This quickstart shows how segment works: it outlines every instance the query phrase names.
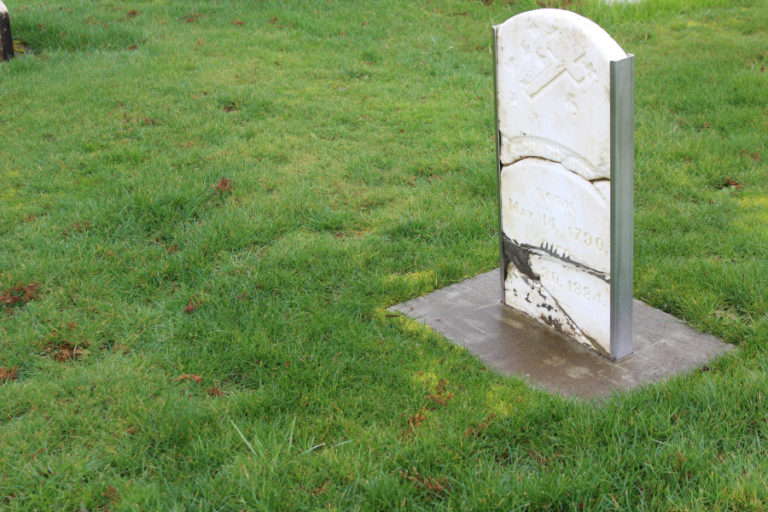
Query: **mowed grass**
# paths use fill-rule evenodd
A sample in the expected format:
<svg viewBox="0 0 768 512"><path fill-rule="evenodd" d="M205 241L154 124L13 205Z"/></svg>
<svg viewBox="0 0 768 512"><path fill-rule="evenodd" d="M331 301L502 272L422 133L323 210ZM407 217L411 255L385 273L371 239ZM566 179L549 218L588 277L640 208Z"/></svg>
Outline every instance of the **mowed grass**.
<svg viewBox="0 0 768 512"><path fill-rule="evenodd" d="M385 307L492 269L498 261L492 65L489 28L537 2L409 1L124 1L10 1L13 32L34 52L0 65L0 487L0 510L766 510L768 501L768 24L766 0L651 0L628 6L573 2L572 8L602 24L636 60L635 295L740 348L703 370L596 403L554 397L487 370L467 352L415 323L387 313Z"/></svg>

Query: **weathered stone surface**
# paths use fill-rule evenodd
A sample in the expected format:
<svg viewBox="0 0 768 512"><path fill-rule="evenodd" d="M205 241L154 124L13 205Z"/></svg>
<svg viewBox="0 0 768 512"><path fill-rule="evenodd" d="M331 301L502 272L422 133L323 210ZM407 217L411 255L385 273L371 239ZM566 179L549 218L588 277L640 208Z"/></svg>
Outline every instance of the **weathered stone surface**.
<svg viewBox="0 0 768 512"><path fill-rule="evenodd" d="M539 9L513 17L497 27L497 73L499 130L502 138L500 159L505 166L530 155L562 163L564 167L590 180L610 177L609 62L626 57L626 53L601 27L587 19L565 10Z"/></svg>
<svg viewBox="0 0 768 512"><path fill-rule="evenodd" d="M565 169L562 165L538 158L527 158L502 168L500 182L502 202L501 207L503 233L509 238L525 245L547 249L556 255L576 261L602 272L610 273L610 220L608 216L610 203L610 190L608 182L599 188L578 175Z"/></svg>
<svg viewBox="0 0 768 512"><path fill-rule="evenodd" d="M500 209L504 256L504 303L605 355L610 355L610 276L611 268L610 169L610 62L628 56L602 28L585 18L567 11L552 9L541 9L521 14L496 27L498 115L500 172Z"/></svg>

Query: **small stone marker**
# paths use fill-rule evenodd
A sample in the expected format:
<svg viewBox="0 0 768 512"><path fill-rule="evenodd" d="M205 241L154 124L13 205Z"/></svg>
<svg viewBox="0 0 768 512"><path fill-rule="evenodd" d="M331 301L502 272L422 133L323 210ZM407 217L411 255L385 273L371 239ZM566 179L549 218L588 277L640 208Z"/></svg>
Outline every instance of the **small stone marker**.
<svg viewBox="0 0 768 512"><path fill-rule="evenodd" d="M11 32L10 19L8 10L4 3L0 0L0 60L8 60L14 57L14 52L13 41Z"/></svg>
<svg viewBox="0 0 768 512"><path fill-rule="evenodd" d="M616 361L632 352L632 288L633 60L600 26L574 13L556 9L541 9L520 14L494 27L499 190L500 194L501 268L505 304Z"/></svg>

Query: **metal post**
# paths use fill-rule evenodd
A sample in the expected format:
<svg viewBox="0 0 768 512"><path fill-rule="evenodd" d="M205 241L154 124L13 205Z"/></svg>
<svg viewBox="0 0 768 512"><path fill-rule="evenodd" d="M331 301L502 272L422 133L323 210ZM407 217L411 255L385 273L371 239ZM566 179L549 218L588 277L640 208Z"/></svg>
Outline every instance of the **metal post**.
<svg viewBox="0 0 768 512"><path fill-rule="evenodd" d="M610 123L611 167L610 172L611 194L610 214L611 224L611 286L610 309L610 356L612 360L619 360L632 353L633 262L633 185L634 163L634 56L629 54L627 58L610 62Z"/></svg>

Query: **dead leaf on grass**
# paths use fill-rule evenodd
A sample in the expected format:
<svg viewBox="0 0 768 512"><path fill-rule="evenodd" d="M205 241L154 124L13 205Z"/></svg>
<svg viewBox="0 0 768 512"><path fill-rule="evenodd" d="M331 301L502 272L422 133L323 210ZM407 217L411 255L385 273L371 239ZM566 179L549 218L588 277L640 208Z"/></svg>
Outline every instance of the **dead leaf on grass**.
<svg viewBox="0 0 768 512"><path fill-rule="evenodd" d="M200 305L200 303L195 301L193 296L193 298L190 298L189 302L185 307L183 311L187 314L190 314L196 310Z"/></svg>
<svg viewBox="0 0 768 512"><path fill-rule="evenodd" d="M231 21L231 24L238 26L240 26L244 25L244 22L242 20L236 19Z"/></svg>
<svg viewBox="0 0 768 512"><path fill-rule="evenodd" d="M408 431L403 432L403 437L407 439L414 435L416 429L427 419L424 408L423 410L408 418L407 421L408 427Z"/></svg>
<svg viewBox="0 0 768 512"><path fill-rule="evenodd" d="M448 401L449 400L453 397L453 393L448 393L444 395L435 394L431 394L427 395L427 398L432 401L438 403L442 405L446 405Z"/></svg>
<svg viewBox="0 0 768 512"><path fill-rule="evenodd" d="M117 492L116 488L112 485L109 485L106 491L102 495L109 503L114 503L118 501L120 497Z"/></svg>
<svg viewBox="0 0 768 512"><path fill-rule="evenodd" d="M78 233L83 233L88 231L92 227L92 223L88 221L84 221L80 222L76 222L71 225L71 229Z"/></svg>
<svg viewBox="0 0 768 512"><path fill-rule="evenodd" d="M221 194L231 192L232 186L233 181L226 178L222 177L218 183L213 185L213 187L217 192Z"/></svg>
<svg viewBox="0 0 768 512"><path fill-rule="evenodd" d="M400 477L413 483L419 488L425 489L438 495L448 494L449 490L449 487L445 477L424 477L414 467L410 470L400 471Z"/></svg>
<svg viewBox="0 0 768 512"><path fill-rule="evenodd" d="M452 393L447 392L447 379L440 379L437 385L435 393L428 394L427 398L432 401L438 403L442 405L446 405L448 401L453 397Z"/></svg>
<svg viewBox="0 0 768 512"><path fill-rule="evenodd" d="M310 492L313 496L317 496L324 493L328 490L329 486L329 482L326 481L322 486L310 490Z"/></svg>
<svg viewBox="0 0 768 512"><path fill-rule="evenodd" d="M472 437L479 437L483 434L490 424L493 419L495 418L495 414L491 414L483 421L474 426L472 425L468 426L463 435L463 438Z"/></svg>
<svg viewBox="0 0 768 512"><path fill-rule="evenodd" d="M200 14L192 12L182 17L179 19L188 23L193 23L197 22L200 17Z"/></svg>
<svg viewBox="0 0 768 512"><path fill-rule="evenodd" d="M738 190L742 188L742 185L738 182L729 177L724 180L721 184L715 186L715 188L720 189L722 189L732 187Z"/></svg>
<svg viewBox="0 0 768 512"><path fill-rule="evenodd" d="M112 350L115 352L122 353L120 354L126 355L131 352L131 348L129 346L117 343L113 345Z"/></svg>
<svg viewBox="0 0 768 512"><path fill-rule="evenodd" d="M213 387L207 388L205 389L206 393L214 397L219 397L224 396L224 392L219 388L215 386L211 386Z"/></svg>
<svg viewBox="0 0 768 512"><path fill-rule="evenodd" d="M34 282L26 285L17 285L8 289L4 290L0 293L0 304L9 309L15 307L20 307L39 297L39 290L42 284L38 282Z"/></svg>
<svg viewBox="0 0 768 512"><path fill-rule="evenodd" d="M234 112L240 109L240 108L237 102L232 101L228 103L223 107L224 111L229 113Z"/></svg>
<svg viewBox="0 0 768 512"><path fill-rule="evenodd" d="M88 351L81 347L73 344L69 341L65 340L56 340L51 342L46 346L45 350L56 362L66 362L72 360L77 360L86 355Z"/></svg>

